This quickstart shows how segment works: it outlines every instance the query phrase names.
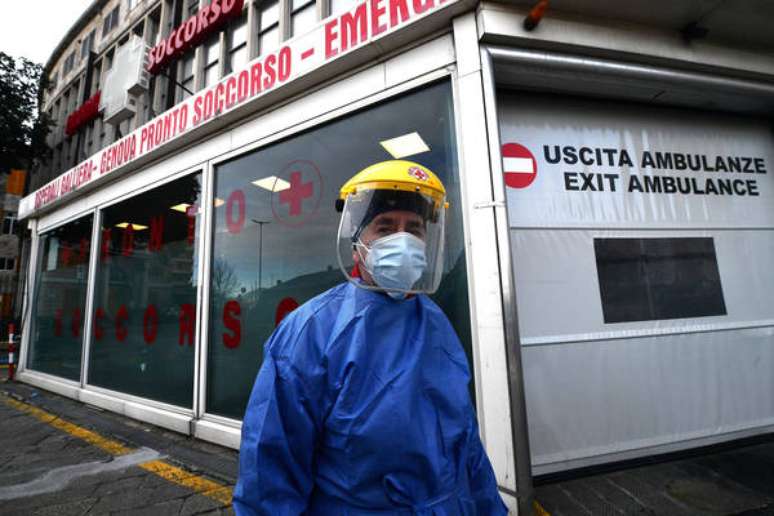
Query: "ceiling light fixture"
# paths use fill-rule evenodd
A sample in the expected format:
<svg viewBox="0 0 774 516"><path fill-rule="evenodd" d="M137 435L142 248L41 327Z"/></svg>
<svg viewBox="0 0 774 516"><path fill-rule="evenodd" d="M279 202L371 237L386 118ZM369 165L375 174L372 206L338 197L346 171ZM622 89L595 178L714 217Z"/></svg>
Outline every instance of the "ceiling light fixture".
<svg viewBox="0 0 774 516"><path fill-rule="evenodd" d="M133 230L137 231L144 230L148 228L148 226L137 224L135 223L124 222L116 224L116 227L123 228L121 229L126 229L131 224Z"/></svg>
<svg viewBox="0 0 774 516"><path fill-rule="evenodd" d="M256 186L262 188L271 192L277 192L289 189L291 185L286 181L273 175L257 180L251 182Z"/></svg>
<svg viewBox="0 0 774 516"><path fill-rule="evenodd" d="M394 138L386 140L380 142L380 144L393 158L398 159L429 151L431 150L421 137L417 132L414 132Z"/></svg>

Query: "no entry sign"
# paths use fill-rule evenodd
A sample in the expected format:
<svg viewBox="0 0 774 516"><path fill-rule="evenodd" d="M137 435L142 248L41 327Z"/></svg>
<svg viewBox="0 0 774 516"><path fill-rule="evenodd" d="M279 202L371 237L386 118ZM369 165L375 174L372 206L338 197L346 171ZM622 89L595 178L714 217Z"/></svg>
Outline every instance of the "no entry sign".
<svg viewBox="0 0 774 516"><path fill-rule="evenodd" d="M507 143L502 146L503 165L504 179L507 186L513 188L524 188L530 185L534 181L537 176L537 166L536 161L529 149L517 143Z"/></svg>

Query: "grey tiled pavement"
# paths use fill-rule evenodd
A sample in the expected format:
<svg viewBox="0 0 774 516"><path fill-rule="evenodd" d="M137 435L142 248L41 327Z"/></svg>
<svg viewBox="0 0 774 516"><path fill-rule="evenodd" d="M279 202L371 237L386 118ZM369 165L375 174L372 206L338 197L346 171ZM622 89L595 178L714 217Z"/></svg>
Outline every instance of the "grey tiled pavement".
<svg viewBox="0 0 774 516"><path fill-rule="evenodd" d="M588 471L569 477L538 479L535 491L537 500L551 516L598 515L743 516L774 516L774 436L766 436L730 445L701 450L688 456L684 454L661 457L600 472ZM81 476L72 480L63 488L50 493L0 500L0 515L155 515L233 514L233 509L213 499L171 482L134 465L121 470ZM157 451L169 463L225 485L233 486L237 472L237 455L235 451L199 441L97 409L23 384L4 382L0 378L0 393L38 407L65 420L136 449L145 448ZM22 484L38 479L48 471L79 464L109 462L112 455L100 449L0 402L0 495L4 487Z"/></svg>
<svg viewBox="0 0 774 516"><path fill-rule="evenodd" d="M774 516L774 436L764 436L745 441L703 449L687 454L677 454L651 459L648 464L632 463L618 469L609 468L607 472L582 472L571 477L538 480L535 491L537 500L547 512L554 516L594 515L745 516Z"/></svg>
<svg viewBox="0 0 774 516"><path fill-rule="evenodd" d="M0 515L36 516L103 515L165 515L234 514L231 507L135 466L113 471L85 475L72 479L62 488L48 493L2 499L2 489L40 479L50 470L80 464L105 464L114 459L110 454L82 440L49 425L0 401ZM0 396L9 396L40 408L63 419L134 449L143 447L158 451L166 462L224 485L233 486L237 468L236 452L85 406L77 402L24 385L13 383L0 383Z"/></svg>

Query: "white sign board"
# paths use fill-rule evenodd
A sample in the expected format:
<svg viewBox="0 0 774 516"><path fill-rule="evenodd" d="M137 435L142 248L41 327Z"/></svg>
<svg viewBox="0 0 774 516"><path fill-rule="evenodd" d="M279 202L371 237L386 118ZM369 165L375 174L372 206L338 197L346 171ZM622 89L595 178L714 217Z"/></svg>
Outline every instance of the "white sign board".
<svg viewBox="0 0 774 516"><path fill-rule="evenodd" d="M621 228L774 227L774 142L767 122L725 115L720 125L716 114L655 108L643 109L635 105L594 103L565 99L560 102L530 98L529 102L521 102L515 97L501 105L501 142L510 223L515 227L596 227Z"/></svg>

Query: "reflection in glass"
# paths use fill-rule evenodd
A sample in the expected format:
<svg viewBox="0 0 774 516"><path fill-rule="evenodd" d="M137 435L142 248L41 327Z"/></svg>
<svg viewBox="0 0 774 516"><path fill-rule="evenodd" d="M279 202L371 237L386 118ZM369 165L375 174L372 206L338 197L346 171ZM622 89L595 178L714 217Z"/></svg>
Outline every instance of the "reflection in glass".
<svg viewBox="0 0 774 516"><path fill-rule="evenodd" d="M28 360L28 368L77 381L80 377L82 346L89 261L91 247L92 215L82 218L45 233L40 236L40 254L32 315L32 330Z"/></svg>
<svg viewBox="0 0 774 516"><path fill-rule="evenodd" d="M368 165L392 158L380 142L412 133L420 134L428 149L406 158L421 163L437 173L446 186L451 207L448 212L444 275L439 291L433 297L445 311L469 352L470 344L469 315L454 134L451 89L447 83L441 83L377 106L219 165L215 173L215 204L214 208L207 389L207 412L240 419L262 359L262 346L283 316L312 297L343 281L336 257L336 238L339 216L333 208L340 186L350 177Z"/></svg>
<svg viewBox="0 0 774 516"><path fill-rule="evenodd" d="M199 238L201 174L192 174L104 209L101 230L99 262L95 287L94 320L89 359L88 384L186 407L192 406L197 284L196 273L198 260L197 243Z"/></svg>

